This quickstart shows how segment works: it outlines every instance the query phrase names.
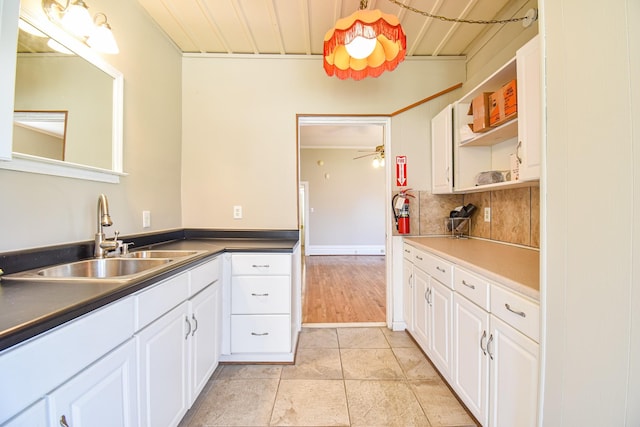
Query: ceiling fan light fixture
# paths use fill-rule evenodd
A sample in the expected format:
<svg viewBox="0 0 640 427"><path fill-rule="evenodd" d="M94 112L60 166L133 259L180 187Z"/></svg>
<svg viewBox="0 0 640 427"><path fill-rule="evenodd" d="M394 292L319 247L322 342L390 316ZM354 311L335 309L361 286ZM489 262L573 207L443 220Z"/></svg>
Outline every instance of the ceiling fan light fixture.
<svg viewBox="0 0 640 427"><path fill-rule="evenodd" d="M335 27L327 32L324 39L323 64L326 73L330 76L334 75L341 79L351 78L355 80L360 80L366 77L377 77L385 71L390 71L396 68L398 64L404 60L406 49L406 36L397 17L393 15L383 13L379 10L367 10L362 8L351 15L337 21Z"/></svg>

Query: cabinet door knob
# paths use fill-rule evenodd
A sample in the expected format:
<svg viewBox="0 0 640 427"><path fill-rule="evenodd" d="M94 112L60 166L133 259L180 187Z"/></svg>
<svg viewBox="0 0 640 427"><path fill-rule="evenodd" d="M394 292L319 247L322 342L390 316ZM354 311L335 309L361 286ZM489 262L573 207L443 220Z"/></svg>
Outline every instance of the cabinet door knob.
<svg viewBox="0 0 640 427"><path fill-rule="evenodd" d="M269 296L269 293L261 293L263 294L252 293L251 295L255 297L265 297Z"/></svg>
<svg viewBox="0 0 640 427"><path fill-rule="evenodd" d="M268 334L270 333L266 332L261 333L251 332L251 335L254 336L265 336L270 335Z"/></svg>
<svg viewBox="0 0 640 427"><path fill-rule="evenodd" d="M260 265L256 264L253 264L252 267L255 268L268 268L271 266L268 264L264 264Z"/></svg>
<svg viewBox="0 0 640 427"><path fill-rule="evenodd" d="M61 427L69 427L68 423L67 423L65 415L62 415L60 419L59 423Z"/></svg>

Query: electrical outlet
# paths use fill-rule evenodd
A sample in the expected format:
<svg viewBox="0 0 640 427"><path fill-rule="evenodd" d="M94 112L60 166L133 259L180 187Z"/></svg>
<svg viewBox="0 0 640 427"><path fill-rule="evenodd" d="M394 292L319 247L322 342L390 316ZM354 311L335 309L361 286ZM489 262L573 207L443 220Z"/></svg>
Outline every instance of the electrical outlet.
<svg viewBox="0 0 640 427"><path fill-rule="evenodd" d="M237 205L233 207L233 218L236 219L242 219L243 216L242 211L242 206Z"/></svg>
<svg viewBox="0 0 640 427"><path fill-rule="evenodd" d="M491 220L491 211L490 207L485 207L484 210L484 221L486 222L490 222Z"/></svg>
<svg viewBox="0 0 640 427"><path fill-rule="evenodd" d="M142 224L143 228L147 228L151 227L151 215L150 211L146 210L142 212Z"/></svg>

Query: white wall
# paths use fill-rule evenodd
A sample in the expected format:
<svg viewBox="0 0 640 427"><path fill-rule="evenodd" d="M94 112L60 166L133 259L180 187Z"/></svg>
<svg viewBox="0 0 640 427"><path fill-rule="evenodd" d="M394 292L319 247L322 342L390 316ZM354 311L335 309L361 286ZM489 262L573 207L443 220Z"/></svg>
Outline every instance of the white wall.
<svg viewBox="0 0 640 427"><path fill-rule="evenodd" d="M310 239L306 242L305 253L309 255L318 254L333 255L358 253L379 254L384 253L385 239L385 169L372 167L372 157L353 159L364 154L354 149L302 149L300 153L301 180L309 182L308 189L309 208L313 210L306 219Z"/></svg>
<svg viewBox="0 0 640 427"><path fill-rule="evenodd" d="M146 13L137 2L126 0L91 0L89 5L92 11L106 12L120 48L119 55L105 55L107 61L124 73L124 169L130 175L121 179L121 184L108 184L4 170L0 170L0 251L5 251L94 239L97 197L102 192L108 195L114 225L108 234L115 230L125 234L181 227L180 197L181 121L181 55L149 19ZM141 213L144 208L152 211L152 229L142 229ZM40 12L40 0L22 0L22 6Z"/></svg>
<svg viewBox="0 0 640 427"><path fill-rule="evenodd" d="M543 282L542 302L546 309L546 346L543 355L546 370L542 421L544 426L640 426L640 230L640 58L640 33L637 22L640 18L640 3L636 0L588 1L555 0L542 2L546 54L547 131L546 164L542 189L542 260L546 267Z"/></svg>
<svg viewBox="0 0 640 427"><path fill-rule="evenodd" d="M297 229L297 163L296 114L365 114L382 115L391 113L464 80L464 61L458 58L450 59L407 60L391 73L386 73L378 78L355 81L326 77L319 58L284 58L241 56L222 57L186 56L183 62L183 222L186 227L214 227L226 229ZM244 214L243 220L233 220L233 205L243 205ZM425 125L431 117L423 117Z"/></svg>

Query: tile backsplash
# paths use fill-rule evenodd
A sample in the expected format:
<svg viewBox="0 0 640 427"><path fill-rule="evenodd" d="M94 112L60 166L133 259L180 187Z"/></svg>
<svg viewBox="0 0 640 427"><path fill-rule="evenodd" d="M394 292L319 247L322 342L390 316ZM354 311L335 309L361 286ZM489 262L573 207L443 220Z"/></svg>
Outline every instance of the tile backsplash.
<svg viewBox="0 0 640 427"><path fill-rule="evenodd" d="M416 198L411 200L410 207L411 225L411 235L439 235L446 234L445 221L449 214L455 207L472 203L478 208L472 216L470 232L471 236L504 242L539 248L540 193L538 187L525 187L523 188L509 189L459 195L435 195L425 191L415 194ZM484 222L484 207L491 208L491 222Z"/></svg>

